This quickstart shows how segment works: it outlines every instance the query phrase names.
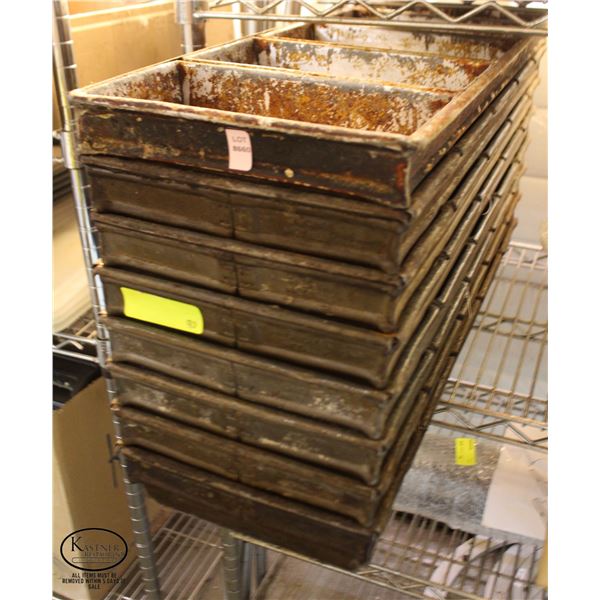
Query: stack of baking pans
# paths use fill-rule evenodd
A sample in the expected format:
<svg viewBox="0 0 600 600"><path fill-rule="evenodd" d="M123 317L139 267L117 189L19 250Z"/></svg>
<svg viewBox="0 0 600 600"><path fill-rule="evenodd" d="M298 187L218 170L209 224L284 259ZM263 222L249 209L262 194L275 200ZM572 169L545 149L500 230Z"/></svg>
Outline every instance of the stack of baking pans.
<svg viewBox="0 0 600 600"><path fill-rule="evenodd" d="M334 565L352 569L368 561L373 545L389 517L393 499L416 451L447 376L511 236L540 43L518 38L377 32L369 43L364 28L313 25L277 30L185 56L73 92L80 155L87 172L102 260L97 269L103 288L112 358L107 370L114 382L130 478L143 483L158 500L232 529Z"/></svg>

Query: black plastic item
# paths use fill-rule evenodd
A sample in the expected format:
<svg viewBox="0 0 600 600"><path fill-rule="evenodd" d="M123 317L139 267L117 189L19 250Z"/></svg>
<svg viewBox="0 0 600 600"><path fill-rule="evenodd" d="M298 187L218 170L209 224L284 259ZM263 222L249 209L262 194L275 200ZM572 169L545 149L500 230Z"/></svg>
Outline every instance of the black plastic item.
<svg viewBox="0 0 600 600"><path fill-rule="evenodd" d="M61 407L75 395L80 391L86 387L101 375L101 371L98 365L84 359L80 359L53 354L53 407L55 410Z"/></svg>
<svg viewBox="0 0 600 600"><path fill-rule="evenodd" d="M71 192L71 186L70 175L68 170L63 163L53 162L53 171L52 175L53 189L53 202L56 202ZM53 139L53 159L58 159L62 158L62 153L60 150L60 143L56 140Z"/></svg>

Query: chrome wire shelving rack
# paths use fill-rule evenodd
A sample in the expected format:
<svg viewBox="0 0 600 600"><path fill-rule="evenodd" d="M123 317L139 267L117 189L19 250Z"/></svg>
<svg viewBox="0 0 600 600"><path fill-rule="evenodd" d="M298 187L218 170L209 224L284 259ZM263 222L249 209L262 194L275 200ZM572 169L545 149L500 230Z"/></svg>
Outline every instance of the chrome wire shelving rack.
<svg viewBox="0 0 600 600"><path fill-rule="evenodd" d="M208 581L220 576L225 600L282 600L277 591L278 576L284 569L300 569L303 583L288 600L311 598L311 584L328 572L348 591L344 599L377 600L465 598L471 600L494 597L542 599L545 593L533 584L542 547L466 533L440 522L417 515L395 512L375 551L372 564L354 573L343 571L216 527L193 516L174 511L165 524L152 536L146 513L143 487L124 478L138 558L108 598L112 600L200 600L206 598ZM431 425L543 452L547 449L546 348L547 341L546 294L546 256L541 247L512 243L448 383ZM547 35L547 12L544 2L457 1L443 2L380 0L345 0L309 3L305 0L174 0L177 20L182 26L183 53L197 49L198 31L208 18L256 22L261 27L270 22L334 23L455 32ZM110 340L97 319L104 311L103 290L93 271L101 258L90 222L86 183L75 153L73 117L67 93L78 86L69 27L68 5L65 0L53 0L53 54L62 121L61 142L65 165L69 169L92 303L92 315L74 328L54 335L53 348L65 354L90 344L95 347L101 368L110 360ZM115 433L120 438L120 423L115 416ZM108 386L109 402L115 395Z"/></svg>
<svg viewBox="0 0 600 600"><path fill-rule="evenodd" d="M503 260L502 266L488 294L448 381L441 400L434 414L433 423L456 431L498 441L504 444L521 445L547 453L547 425L548 417L547 394L547 253L540 247L512 242Z"/></svg>
<svg viewBox="0 0 600 600"><path fill-rule="evenodd" d="M53 344L52 348L54 354L86 360L90 362L98 363L98 358L96 350L97 346L97 334L95 322L92 312L90 311L63 330L53 333Z"/></svg>
<svg viewBox="0 0 600 600"><path fill-rule="evenodd" d="M497 0L450 2L419 0L406 1L396 0L321 0L315 1L299 0L202 0L197 3L201 8L193 13L195 19L234 19L246 21L333 24L368 25L409 30L423 30L445 32L498 33L543 36L547 35L547 19L546 0L535 2L528 0L505 2Z"/></svg>
<svg viewBox="0 0 600 600"><path fill-rule="evenodd" d="M77 88L77 69L73 51L73 43L70 31L68 0L52 0L53 26L53 73L59 107L61 126L60 139L64 163L70 174L72 191L92 309L93 327L89 331L87 323L83 324L85 336L81 330L70 333L61 332L53 336L53 345L58 353L73 352L65 346L78 347L90 343L95 346L96 354L95 359L100 367L104 368L110 358L110 347L107 332L98 319L105 311L105 303L101 282L93 271L101 258L94 231L91 225L88 197L88 187L84 172L80 167L75 149L75 122L68 95L71 90ZM124 486L129 508L137 555L137 563L143 578L146 598L153 600L160 600L160 594L149 523L146 510L143 486L128 480L125 462L121 459L124 477ZM120 438L120 422L114 414L113 421L117 443ZM108 402L112 402L116 393L107 379Z"/></svg>

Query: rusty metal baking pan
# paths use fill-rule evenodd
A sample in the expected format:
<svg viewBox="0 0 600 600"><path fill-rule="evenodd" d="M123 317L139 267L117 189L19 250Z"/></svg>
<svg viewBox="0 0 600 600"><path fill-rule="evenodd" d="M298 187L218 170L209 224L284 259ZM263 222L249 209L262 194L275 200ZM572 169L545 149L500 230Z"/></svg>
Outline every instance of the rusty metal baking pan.
<svg viewBox="0 0 600 600"><path fill-rule="evenodd" d="M452 92L463 90L490 65L490 60L456 58L447 56L389 50L379 51L366 48L337 44L333 45L317 41L284 39L258 35L185 55L186 60L215 61L254 65L323 74L336 77L369 80L388 83L440 89Z"/></svg>
<svg viewBox="0 0 600 600"><path fill-rule="evenodd" d="M521 72L476 122L417 190L411 210L401 211L318 194L215 177L179 167L164 167L157 163L101 157L85 157L93 207L96 211L128 215L152 221L235 238L246 241L377 267L387 272L396 271L412 245L438 210L450 197L477 157L492 156L494 148L503 141L502 134L520 121L529 104L533 74Z"/></svg>
<svg viewBox="0 0 600 600"><path fill-rule="evenodd" d="M104 264L108 266L123 267L217 290L247 298L276 304L367 325L388 333L397 330L403 310L412 294L462 220L465 199L474 194L472 181L481 179L493 166L494 156L489 160L484 159L481 169L475 171L473 178L462 184L454 200L460 209L450 206L440 212L408 258L398 274L388 275L373 269L239 242L120 216L101 214L95 217ZM519 147L525 135L523 130L514 135L501 159ZM497 182L492 178L488 183L492 188Z"/></svg>
<svg viewBox="0 0 600 600"><path fill-rule="evenodd" d="M128 477L131 481L143 484L148 494L163 505L197 515L204 519L237 532L246 534L342 568L355 569L367 562L377 538L377 532L359 526L350 519L339 516L332 512L316 509L221 477L152 452L134 447L125 447L121 451L127 462Z"/></svg>
<svg viewBox="0 0 600 600"><path fill-rule="evenodd" d="M370 381L380 386L387 378L388 365L395 361L398 343L395 337L355 326L327 320L282 308L246 300L148 276L111 268L100 268L96 270L102 279L109 316L121 316L125 314L124 301L121 288L133 289L143 293L170 299L197 307L203 316L204 328L202 335L204 339L266 356L332 372L345 373L362 380Z"/></svg>
<svg viewBox="0 0 600 600"><path fill-rule="evenodd" d="M527 61L533 61L542 43L519 38L464 90L455 95L392 85L382 85L262 67L176 60L144 69L72 92L70 96L76 112L79 153L108 155L155 160L233 174L240 177L257 178L355 196L393 206L409 206L411 192ZM230 155L228 150L227 129L240 141Z"/></svg>
<svg viewBox="0 0 600 600"><path fill-rule="evenodd" d="M381 441L370 440L344 429L244 401L136 368L115 364L110 365L108 371L115 384L119 406L138 408L251 445L342 473L371 485L377 485L381 472L381 467L390 448ZM395 440L395 430L386 442Z"/></svg>
<svg viewBox="0 0 600 600"><path fill-rule="evenodd" d="M383 274L379 271L359 266L239 242L120 216L101 214L94 218L104 264L110 267L122 267L216 290L250 299L284 306L330 317L341 318L389 332L397 329L400 312L397 308L407 284L418 272L407 272L397 276ZM437 237L431 236L428 246L438 243Z"/></svg>
<svg viewBox="0 0 600 600"><path fill-rule="evenodd" d="M378 388L386 386L399 356L419 321L411 318L403 319L399 330L393 335L379 333L343 323L322 319L285 309L184 285L177 282L168 282L136 273L107 268L98 269L104 282L108 312L112 315L124 315L124 304L121 287L125 287L191 304L197 307L204 316L205 325L203 335L209 340L293 362L353 376L367 381ZM482 209L486 196L491 197L494 191L492 183L499 180L508 167L510 155L506 155L505 161L498 164L482 188L486 192L479 195L469 213L470 219L476 219L478 210ZM455 236L468 235L469 222L463 222ZM443 269L445 265L437 265L437 269ZM449 256L456 258L458 251Z"/></svg>
<svg viewBox="0 0 600 600"><path fill-rule="evenodd" d="M453 277L451 284L455 291L448 295L447 306L431 311L406 356L403 391L409 396L404 401L396 402L391 416L386 423L385 433L381 440L370 440L349 430L304 417L243 401L233 397L184 383L142 370L118 364L111 364L108 369L115 382L119 406L131 406L148 411L257 446L358 477L371 486L380 483L383 466L402 426L411 413L410 387L419 384L419 378L414 376L424 352L435 337L436 331L443 327L443 318L462 304L467 290L462 278ZM470 264L475 260L481 264L486 253L487 246L483 244L476 255L471 251ZM510 204L498 212L505 213Z"/></svg>
<svg viewBox="0 0 600 600"><path fill-rule="evenodd" d="M292 184L298 184L339 193L352 193L403 204L405 157L407 141L454 97L451 93L368 83L248 66L174 60L70 93L77 115L80 154L105 154L162 161ZM240 141L230 154L226 128L230 128ZM518 56L524 62L528 57L524 46Z"/></svg>

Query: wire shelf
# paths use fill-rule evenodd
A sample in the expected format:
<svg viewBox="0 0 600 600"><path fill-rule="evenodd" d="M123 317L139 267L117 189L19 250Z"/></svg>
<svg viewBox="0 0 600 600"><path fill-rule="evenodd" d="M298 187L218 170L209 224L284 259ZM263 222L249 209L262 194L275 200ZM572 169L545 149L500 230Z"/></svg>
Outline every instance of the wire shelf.
<svg viewBox="0 0 600 600"><path fill-rule="evenodd" d="M198 518L175 510L153 536L154 554L161 587L161 600L195 600L201 597L203 589L214 573L222 558L222 550L220 546L220 532L217 527ZM141 600L146 598L142 576L137 559L124 574L120 583L106 596L104 600Z"/></svg>
<svg viewBox="0 0 600 600"><path fill-rule="evenodd" d="M318 582L323 576L323 569L337 574L325 583L328 590L346 590L344 600L362 600L367 597L382 600L400 600L404 598L484 600L492 598L500 600L544 600L545 591L534 584L539 562L543 549L542 544L520 543L506 537L491 537L476 535L452 528L440 521L402 512L394 512L376 547L372 563L356 572L350 572L323 564L243 535L236 536L243 541L264 547L281 556L290 557L312 565L312 570L304 566L302 576L294 578L294 584L286 595L289 600L322 597ZM281 564L272 564L267 574L267 583L261 587L261 600L277 600L281 598L277 577L283 577L272 572L281 572ZM348 579L359 580L348 586Z"/></svg>
<svg viewBox="0 0 600 600"><path fill-rule="evenodd" d="M97 342L97 331L92 309L64 330L53 333L53 343L52 348L54 354L64 356L82 359L97 363L98 359L96 354Z"/></svg>
<svg viewBox="0 0 600 600"><path fill-rule="evenodd" d="M443 32L496 33L547 36L547 19L546 0L539 2L524 1L512 2L501 2L497 0L488 0L482 3L470 1L458 2L441 2L421 0L406 1L392 0L337 0L313 2L306 0L208 0L205 4L206 9L194 12L194 19L229 19L330 24L373 25L408 30L425 30ZM228 9L232 11L219 12L218 9Z"/></svg>
<svg viewBox="0 0 600 600"><path fill-rule="evenodd" d="M543 248L512 242L504 258L502 264L448 381L445 391L433 417L433 424L509 444L523 445L547 452L547 427L548 413L547 390L547 255Z"/></svg>
<svg viewBox="0 0 600 600"><path fill-rule="evenodd" d="M437 521L403 513L395 513L376 549L372 565L363 571L370 579L393 586L397 590L418 598L445 598L450 592L453 598L543 598L543 592L531 584L536 574L536 564L542 549L532 544L513 544L506 539L475 536L449 527ZM502 595L502 591L512 590L509 595Z"/></svg>
<svg viewBox="0 0 600 600"><path fill-rule="evenodd" d="M267 573L263 583L257 590L262 600L281 600L284 589L286 600L296 600L321 597L325 586L332 594L344 591L344 600L364 600L371 597L380 600L399 600L403 598L484 600L488 598L542 600L544 591L533 584L542 550L541 545L514 543L508 539L484 537L453 529L441 522L397 511L379 541L371 564L353 573L322 564L242 535L236 538L269 549ZM207 590L208 581L217 577L217 568L222 560L220 531L217 527L190 515L175 511L153 537L163 600L201 600L216 597L214 590ZM106 600L145 600L143 584L137 560L130 567L118 585L106 596Z"/></svg>

